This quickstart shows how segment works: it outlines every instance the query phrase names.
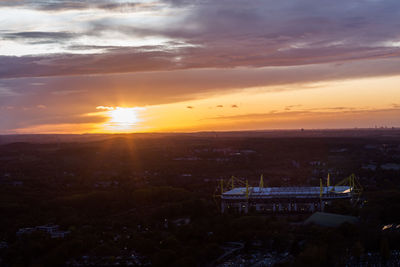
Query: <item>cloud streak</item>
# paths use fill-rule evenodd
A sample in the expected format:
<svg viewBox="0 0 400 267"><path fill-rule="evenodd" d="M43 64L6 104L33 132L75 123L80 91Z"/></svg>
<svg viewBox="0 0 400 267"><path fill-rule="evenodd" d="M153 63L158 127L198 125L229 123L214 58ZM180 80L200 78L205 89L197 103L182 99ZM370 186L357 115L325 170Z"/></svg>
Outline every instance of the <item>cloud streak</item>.
<svg viewBox="0 0 400 267"><path fill-rule="evenodd" d="M400 60L388 59L382 59L363 62L348 62L340 64L318 64L305 66L277 67L258 68L212 69L161 71L122 74L65 76L51 77L8 79L0 80L0 86L7 89L8 94L12 93L20 96L18 101L24 100L31 101L46 99L50 103L63 102L67 104L80 102L85 103L92 103L96 106L103 101L112 105L122 97L127 101L138 106L171 103L195 98L207 94L216 94L245 88L260 87L265 91L294 90L302 90L315 89L315 86L308 86L308 84L324 81L351 79L367 77L392 76L400 74ZM0 105L5 104L12 99L1 98ZM39 86L28 86L31 84L42 84Z"/></svg>
<svg viewBox="0 0 400 267"><path fill-rule="evenodd" d="M103 9L111 11L127 11L147 9L154 7L157 2L156 1L147 3L136 2L132 1L121 1L99 0L94 1L92 0L83 1L79 0L14 0L2 0L0 3L0 7L21 7L40 10L45 11L55 12L60 11L77 10L94 9Z"/></svg>

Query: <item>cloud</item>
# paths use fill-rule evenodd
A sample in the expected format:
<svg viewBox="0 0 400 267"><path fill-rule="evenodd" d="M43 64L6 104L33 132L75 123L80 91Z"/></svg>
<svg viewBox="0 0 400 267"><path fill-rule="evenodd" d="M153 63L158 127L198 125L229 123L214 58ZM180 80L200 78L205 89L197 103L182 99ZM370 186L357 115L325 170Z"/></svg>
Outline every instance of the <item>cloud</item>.
<svg viewBox="0 0 400 267"><path fill-rule="evenodd" d="M189 109L193 109L195 107L191 106L188 106L185 108Z"/></svg>
<svg viewBox="0 0 400 267"><path fill-rule="evenodd" d="M155 4L162 10L151 13L155 15L162 11L164 16L147 16L149 23L138 23L108 14L78 23L76 33L72 34L67 31L54 32L43 29L30 33L22 26L20 32L11 33L7 38L43 39L47 42L59 42L59 49L73 54L36 55L21 57L0 57L0 74L2 78L133 72L202 68L228 68L243 67L292 66L376 59L391 59L398 60L400 55L400 28L398 24L400 13L400 2L396 0L351 2L343 0L316 4L308 0L278 2L249 0L244 7L240 0L224 1L166 1L158 2L138 1L41 1L2 1L2 6L23 6L30 8L57 10L103 7L107 10L120 6L128 6L141 7ZM136 40L126 41L123 45L114 40L111 45L107 44L102 45L101 38L106 42L112 36L123 38L134 36L157 42L160 38L166 41L159 45L138 45ZM91 39L89 43L81 40L94 35L100 39ZM81 49L89 50L91 54L85 54Z"/></svg>
<svg viewBox="0 0 400 267"><path fill-rule="evenodd" d="M0 110L11 110L15 108L12 106L0 106Z"/></svg>
<svg viewBox="0 0 400 267"><path fill-rule="evenodd" d="M15 108L2 110L1 112L0 121L1 125L0 132L9 129L15 129L32 127L42 125L46 125L69 124L73 125L86 124L91 124L104 123L108 118L101 114L90 114L92 115L79 114L74 111L61 112L53 108L54 107L49 108L37 107L33 109L28 107L24 108Z"/></svg>
<svg viewBox="0 0 400 267"><path fill-rule="evenodd" d="M140 71L148 71L176 69L171 63L171 53L164 51L144 51L140 49L127 49L122 53L118 50L112 53L99 54L95 55L68 55L40 56L13 57L7 56L0 56L0 78L25 77L54 76L82 74L131 72Z"/></svg>
<svg viewBox="0 0 400 267"><path fill-rule="evenodd" d="M399 60L400 49L384 48L380 49L360 48L347 48L337 49L335 56L329 48L323 49L298 50L296 54L285 52L270 55L264 54L260 50L260 55L255 57L248 57L244 55L240 60L227 56L224 60L214 53L209 54L206 50L193 50L189 48L173 51L163 50L159 47L155 47L156 51L147 48L144 50L140 48L112 49L108 53L98 54L73 55L34 56L22 57L0 56L0 78L52 76L87 74L115 73L139 72L203 68L215 68L254 67L258 68L272 66L292 66L311 65L323 63L353 61L371 59L385 59L392 58L395 62ZM181 60L175 61L178 56ZM397 72L399 67L395 66Z"/></svg>
<svg viewBox="0 0 400 267"><path fill-rule="evenodd" d="M0 85L0 96L3 97L7 97L18 96L19 94L11 89L6 87L1 87Z"/></svg>
<svg viewBox="0 0 400 267"><path fill-rule="evenodd" d="M56 95L64 96L72 94L78 94L87 92L88 91L83 89L81 90L76 90L70 89L72 90L63 90L55 91L51 92L51 94ZM41 85L45 85L45 83L41 83Z"/></svg>
<svg viewBox="0 0 400 267"><path fill-rule="evenodd" d="M290 105L285 107L284 109L285 111L289 111L293 109L293 108L297 108L303 106L300 104L298 105Z"/></svg>
<svg viewBox="0 0 400 267"><path fill-rule="evenodd" d="M238 105L234 104L235 105L231 105L232 108L238 108Z"/></svg>
<svg viewBox="0 0 400 267"><path fill-rule="evenodd" d="M393 103L392 106L394 108L400 108L400 104Z"/></svg>
<svg viewBox="0 0 400 267"><path fill-rule="evenodd" d="M79 10L90 9L102 9L112 11L119 11L121 12L134 11L153 8L157 5L156 1L148 3L144 3L128 1L99 0L94 1L92 0L85 1L77 0L66 0L68 1L60 0L2 0L0 3L0 7L22 7L40 10L45 11L49 11L53 12L58 11Z"/></svg>
<svg viewBox="0 0 400 267"><path fill-rule="evenodd" d="M97 106L96 109L99 110L107 110L108 111L116 109L113 107L100 106Z"/></svg>
<svg viewBox="0 0 400 267"><path fill-rule="evenodd" d="M25 105L30 103L50 105L55 102L61 105L84 106L95 107L100 104L113 106L119 103L122 99L134 106L143 106L179 102L221 93L247 88L258 87L265 91L275 92L285 90L305 90L316 89L307 85L335 80L353 79L365 77L390 76L400 75L400 60L384 59L382 60L371 60L367 62L348 62L340 64L321 64L302 66L283 67L218 69L178 70L117 74L65 76L9 79L2 79L1 88L8 88L0 99L0 105L8 105L12 100ZM41 83L41 86L29 86L33 83Z"/></svg>
<svg viewBox="0 0 400 267"><path fill-rule="evenodd" d="M223 108L223 105L218 105L215 107L219 108Z"/></svg>
<svg viewBox="0 0 400 267"><path fill-rule="evenodd" d="M38 42L55 43L71 39L77 36L76 34L68 32L47 32L35 31L31 31L29 32L18 32L4 33L0 35L2 39L20 40L27 41L34 44L34 43Z"/></svg>

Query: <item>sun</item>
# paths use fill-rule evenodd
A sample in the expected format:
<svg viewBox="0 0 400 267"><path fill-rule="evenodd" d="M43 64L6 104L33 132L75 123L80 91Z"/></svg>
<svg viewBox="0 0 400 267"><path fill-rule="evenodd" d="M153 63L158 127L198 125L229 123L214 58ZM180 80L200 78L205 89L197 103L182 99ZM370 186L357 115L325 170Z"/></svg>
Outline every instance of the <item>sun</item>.
<svg viewBox="0 0 400 267"><path fill-rule="evenodd" d="M109 118L110 118L107 124L108 128L113 131L126 131L133 130L139 121L140 121L138 115L138 108L130 108L116 107L107 111Z"/></svg>
<svg viewBox="0 0 400 267"><path fill-rule="evenodd" d="M118 107L113 110L109 111L110 115L110 122L113 123L124 125L129 125L136 124L138 121L137 110L134 108L124 108Z"/></svg>
<svg viewBox="0 0 400 267"><path fill-rule="evenodd" d="M107 118L104 122L101 127L103 131L115 133L124 132L130 132L133 130L138 130L139 128L143 128L143 125L139 125L143 120L143 112L147 109L144 107L123 107L101 106L97 106L96 109L100 111L93 113L88 113L91 115L100 116L104 118Z"/></svg>

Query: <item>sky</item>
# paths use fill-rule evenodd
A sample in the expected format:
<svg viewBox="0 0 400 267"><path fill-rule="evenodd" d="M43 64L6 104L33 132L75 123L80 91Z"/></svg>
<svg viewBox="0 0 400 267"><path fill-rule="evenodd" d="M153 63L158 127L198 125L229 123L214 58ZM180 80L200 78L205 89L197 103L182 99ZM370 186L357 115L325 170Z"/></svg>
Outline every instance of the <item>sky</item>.
<svg viewBox="0 0 400 267"><path fill-rule="evenodd" d="M285 1L265 0L135 0L62 1L54 0L0 0L0 134L31 133L93 133L226 131L237 130L306 129L400 127L400 1L396 0L289 0Z"/></svg>

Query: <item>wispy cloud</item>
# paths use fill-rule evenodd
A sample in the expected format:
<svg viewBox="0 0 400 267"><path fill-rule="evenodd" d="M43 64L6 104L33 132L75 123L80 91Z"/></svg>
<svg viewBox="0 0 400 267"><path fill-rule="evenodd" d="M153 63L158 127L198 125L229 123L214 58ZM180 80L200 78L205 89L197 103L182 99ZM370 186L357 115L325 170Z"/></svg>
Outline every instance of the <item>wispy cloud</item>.
<svg viewBox="0 0 400 267"><path fill-rule="evenodd" d="M7 97L18 96L19 94L11 89L6 87L1 87L0 85L0 96L5 97Z"/></svg>
<svg viewBox="0 0 400 267"><path fill-rule="evenodd" d="M72 90L64 90L52 91L51 94L61 96L65 96L73 94L78 94L83 93L88 91L84 89L79 90L75 90L71 89ZM45 83L41 84L44 85L44 84Z"/></svg>
<svg viewBox="0 0 400 267"><path fill-rule="evenodd" d="M27 40L33 44L37 42L52 42L56 43L62 41L71 39L76 35L72 33L68 32L51 32L29 31L27 32L18 32L4 33L0 36L4 39L21 40Z"/></svg>
<svg viewBox="0 0 400 267"><path fill-rule="evenodd" d="M137 1L128 1L96 0L97 1L90 0L86 1L76 0L13 0L2 0L0 3L0 7L22 7L36 9L44 11L64 11L73 10L96 9L103 9L111 11L118 11L122 12L152 9L159 4L157 1L147 1L143 2Z"/></svg>

